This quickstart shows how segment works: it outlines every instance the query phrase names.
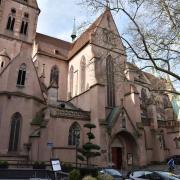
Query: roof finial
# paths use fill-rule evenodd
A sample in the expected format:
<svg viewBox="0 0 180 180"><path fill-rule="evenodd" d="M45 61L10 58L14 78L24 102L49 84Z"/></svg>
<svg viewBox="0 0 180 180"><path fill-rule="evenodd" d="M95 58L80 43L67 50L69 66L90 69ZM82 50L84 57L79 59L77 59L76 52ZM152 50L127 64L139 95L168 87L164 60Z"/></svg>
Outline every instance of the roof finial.
<svg viewBox="0 0 180 180"><path fill-rule="evenodd" d="M78 36L76 35L77 31L76 33L76 27L75 18L74 18L73 31L71 37L73 42L76 38Z"/></svg>
<svg viewBox="0 0 180 180"><path fill-rule="evenodd" d="M106 9L109 9L110 7L110 5L109 0L106 0Z"/></svg>

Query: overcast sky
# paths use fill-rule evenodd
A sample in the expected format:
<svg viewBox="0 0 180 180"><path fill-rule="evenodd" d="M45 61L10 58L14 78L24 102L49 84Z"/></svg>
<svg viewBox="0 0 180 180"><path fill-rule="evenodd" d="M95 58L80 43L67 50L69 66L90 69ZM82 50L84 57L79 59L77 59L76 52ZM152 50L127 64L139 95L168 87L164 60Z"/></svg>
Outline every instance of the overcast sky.
<svg viewBox="0 0 180 180"><path fill-rule="evenodd" d="M92 14L92 11L88 10L84 7L77 4L78 0L37 0L38 2L39 7L41 10L40 16L39 17L37 30L38 32L62 39L69 41L71 41L70 35L71 35L73 27L73 19L76 18L76 25L79 26L84 22L95 20L99 15L100 14ZM117 24L120 22L116 20Z"/></svg>

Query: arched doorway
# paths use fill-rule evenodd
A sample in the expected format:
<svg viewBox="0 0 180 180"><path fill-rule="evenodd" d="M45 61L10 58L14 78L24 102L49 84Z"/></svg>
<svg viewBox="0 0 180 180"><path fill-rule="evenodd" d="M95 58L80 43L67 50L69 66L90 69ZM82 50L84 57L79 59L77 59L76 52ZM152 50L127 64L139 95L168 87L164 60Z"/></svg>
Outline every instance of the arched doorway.
<svg viewBox="0 0 180 180"><path fill-rule="evenodd" d="M111 158L112 162L115 167L115 168L119 169L126 168L124 169L130 168L133 166L139 165L138 164L138 146L134 137L130 132L126 131L121 131L115 135L112 139L111 144Z"/></svg>

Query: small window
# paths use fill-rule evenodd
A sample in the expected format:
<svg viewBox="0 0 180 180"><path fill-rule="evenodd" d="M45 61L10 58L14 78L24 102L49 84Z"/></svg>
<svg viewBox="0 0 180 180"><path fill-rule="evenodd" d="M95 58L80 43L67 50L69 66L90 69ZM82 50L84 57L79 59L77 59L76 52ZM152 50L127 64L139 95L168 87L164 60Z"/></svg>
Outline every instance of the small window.
<svg viewBox="0 0 180 180"><path fill-rule="evenodd" d="M20 33L24 35L27 35L28 26L28 22L27 22L23 20L21 24L21 26Z"/></svg>
<svg viewBox="0 0 180 180"><path fill-rule="evenodd" d="M14 14L16 14L16 9L12 8L14 9L11 9L11 13Z"/></svg>
<svg viewBox="0 0 180 180"><path fill-rule="evenodd" d="M11 16L9 16L7 24L6 29L12 31L14 30L15 18Z"/></svg>
<svg viewBox="0 0 180 180"><path fill-rule="evenodd" d="M55 55L59 55L59 51L55 49L54 52Z"/></svg>
<svg viewBox="0 0 180 180"><path fill-rule="evenodd" d="M24 16L25 18L29 18L29 14L28 13L24 13Z"/></svg>
<svg viewBox="0 0 180 180"><path fill-rule="evenodd" d="M1 68L5 67L4 66L4 62L1 62Z"/></svg>
<svg viewBox="0 0 180 180"><path fill-rule="evenodd" d="M17 85L22 86L26 85L25 84L26 72L26 65L24 64L23 63L20 67L18 74Z"/></svg>
<svg viewBox="0 0 180 180"><path fill-rule="evenodd" d="M16 9L12 8L11 11L11 13L8 18L6 29L12 31L14 30L15 21Z"/></svg>

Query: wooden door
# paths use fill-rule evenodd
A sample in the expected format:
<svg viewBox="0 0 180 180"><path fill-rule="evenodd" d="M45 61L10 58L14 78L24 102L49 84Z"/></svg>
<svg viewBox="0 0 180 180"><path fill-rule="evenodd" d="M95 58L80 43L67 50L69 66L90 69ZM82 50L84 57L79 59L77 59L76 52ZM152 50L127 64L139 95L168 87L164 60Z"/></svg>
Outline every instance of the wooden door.
<svg viewBox="0 0 180 180"><path fill-rule="evenodd" d="M122 163L122 148L118 147L112 147L112 161L115 165L115 168L120 169L121 169Z"/></svg>

